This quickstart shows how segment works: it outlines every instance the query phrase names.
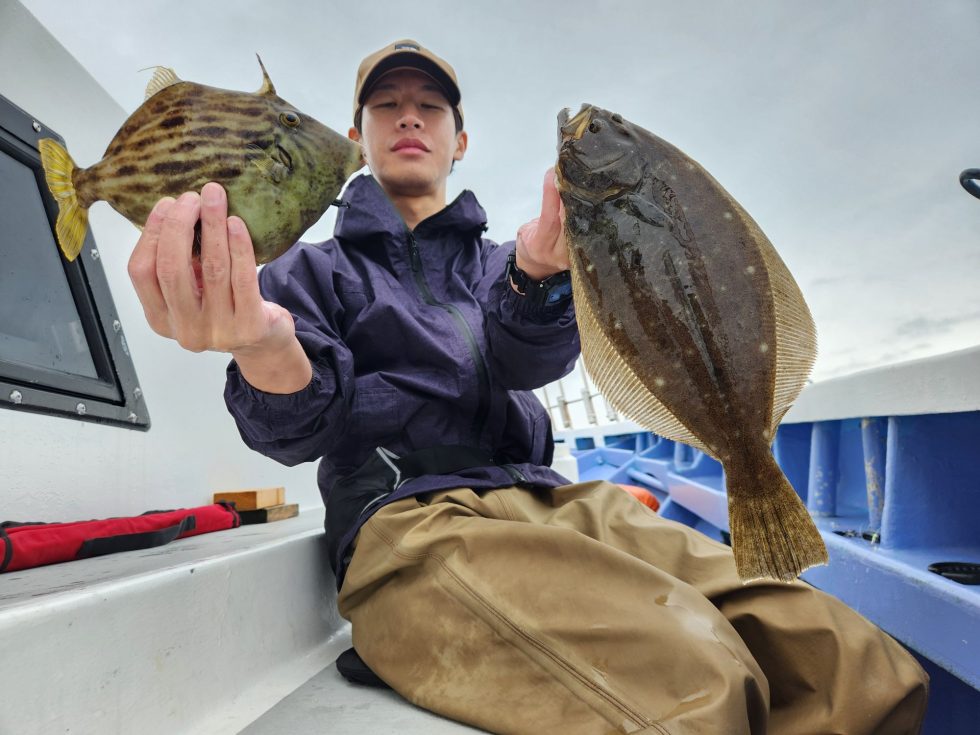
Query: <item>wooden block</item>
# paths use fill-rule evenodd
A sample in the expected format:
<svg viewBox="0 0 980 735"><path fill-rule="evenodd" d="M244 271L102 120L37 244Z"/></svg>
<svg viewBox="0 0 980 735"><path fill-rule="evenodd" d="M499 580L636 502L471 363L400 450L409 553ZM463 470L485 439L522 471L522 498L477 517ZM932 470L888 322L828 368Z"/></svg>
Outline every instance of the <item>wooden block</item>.
<svg viewBox="0 0 980 735"><path fill-rule="evenodd" d="M240 511L239 513L242 525L249 524L264 523L282 520L293 517L298 516L298 504L288 504L250 510Z"/></svg>
<svg viewBox="0 0 980 735"><path fill-rule="evenodd" d="M273 506L282 505L285 501L285 487L268 488L236 491L225 491L214 493L212 502L234 502L237 510L251 510Z"/></svg>

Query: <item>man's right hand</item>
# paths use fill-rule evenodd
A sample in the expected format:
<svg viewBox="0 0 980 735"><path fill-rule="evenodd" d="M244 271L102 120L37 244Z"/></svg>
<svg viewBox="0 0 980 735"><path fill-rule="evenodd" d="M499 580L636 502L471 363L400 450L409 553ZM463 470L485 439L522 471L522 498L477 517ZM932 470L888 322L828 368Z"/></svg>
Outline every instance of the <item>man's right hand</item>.
<svg viewBox="0 0 980 735"><path fill-rule="evenodd" d="M222 186L208 182L200 194L189 192L177 199L161 198L150 214L129 262L129 273L151 329L163 336L174 339L184 348L196 352L208 350L232 353L248 383L261 390L274 393L292 393L307 385L312 375L310 363L296 337L293 317L284 307L263 300L259 291L253 246L245 225L239 217L227 217L227 198ZM199 267L192 257L195 224L201 219L201 253Z"/></svg>

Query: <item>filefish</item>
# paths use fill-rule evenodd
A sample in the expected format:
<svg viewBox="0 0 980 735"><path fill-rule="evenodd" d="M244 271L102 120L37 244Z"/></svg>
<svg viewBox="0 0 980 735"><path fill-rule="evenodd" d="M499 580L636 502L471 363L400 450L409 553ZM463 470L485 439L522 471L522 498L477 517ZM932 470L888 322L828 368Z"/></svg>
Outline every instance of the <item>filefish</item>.
<svg viewBox="0 0 980 735"><path fill-rule="evenodd" d="M566 109L559 117L558 188L564 207L564 221L584 363L600 391L618 411L655 433L700 449L723 465L727 488L730 531L737 572L744 581L760 578L791 580L811 566L828 563L825 545L805 506L773 458L771 447L778 425L806 382L816 357L816 331L812 316L792 275L756 222L704 168L671 144L617 114L587 104L571 119Z"/></svg>
<svg viewBox="0 0 980 735"><path fill-rule="evenodd" d="M278 95L259 57L264 83L256 93L235 92L180 80L171 68L156 66L142 105L126 120L108 146L101 161L88 168L78 168L63 146L51 138L38 141L48 187L59 204L55 233L66 260L73 261L83 247L90 205L102 199L140 228L159 198L200 190L209 180L220 183L227 190L229 214L240 216L248 226L258 263L268 263L289 248L333 203L347 178L362 165L360 146L303 113ZM194 252L199 252L199 229Z"/></svg>

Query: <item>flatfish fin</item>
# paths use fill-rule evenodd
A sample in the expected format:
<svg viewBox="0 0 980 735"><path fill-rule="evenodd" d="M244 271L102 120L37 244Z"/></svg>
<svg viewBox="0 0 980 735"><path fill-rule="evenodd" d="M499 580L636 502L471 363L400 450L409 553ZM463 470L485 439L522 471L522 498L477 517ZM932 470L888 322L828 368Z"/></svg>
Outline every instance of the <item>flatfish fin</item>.
<svg viewBox="0 0 980 735"><path fill-rule="evenodd" d="M599 390L620 413L635 421L646 429L669 439L688 444L711 454L705 445L693 434L653 395L623 358L619 355L610 339L606 336L594 314L588 298L578 298L576 302L576 315L581 341L583 358L588 371ZM586 286L579 275L578 266L572 265L573 293L586 294Z"/></svg>
<svg viewBox="0 0 980 735"><path fill-rule="evenodd" d="M759 230L755 240L760 243L760 251L768 272L773 304L776 336L776 358L774 392L770 422L770 437L774 438L776 430L788 410L799 395L813 367L817 354L817 340L815 323L798 285L785 264L774 248ZM751 220L751 227L758 230L757 225Z"/></svg>
<svg viewBox="0 0 980 735"><path fill-rule="evenodd" d="M166 88L182 81L176 74L172 68L160 66L154 67L147 67L155 69L153 76L148 84L146 88L144 101Z"/></svg>

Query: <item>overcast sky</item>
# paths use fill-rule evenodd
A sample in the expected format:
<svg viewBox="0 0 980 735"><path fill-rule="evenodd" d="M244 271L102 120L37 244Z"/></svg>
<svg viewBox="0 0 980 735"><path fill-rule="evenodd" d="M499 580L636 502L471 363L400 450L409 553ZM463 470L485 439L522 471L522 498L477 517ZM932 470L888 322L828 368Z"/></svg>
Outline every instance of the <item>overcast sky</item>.
<svg viewBox="0 0 980 735"><path fill-rule="evenodd" d="M355 68L365 55L398 38L413 37L451 62L459 73L471 146L450 180L450 199L462 188L473 189L489 213L490 237L503 242L539 210L542 173L555 159L556 113L587 101L616 111L676 145L707 168L761 225L798 280L818 325L820 349L814 379L980 344L980 202L959 187L959 171L980 165L980 1L942 0L687 2L618 1L364 2L221 0L199 1L21 0L129 113L141 103L150 72L137 71L156 64L170 66L185 80L252 92L262 82L254 54L259 51L281 97L342 133L349 127ZM332 212L306 238L325 239L332 231Z"/></svg>

